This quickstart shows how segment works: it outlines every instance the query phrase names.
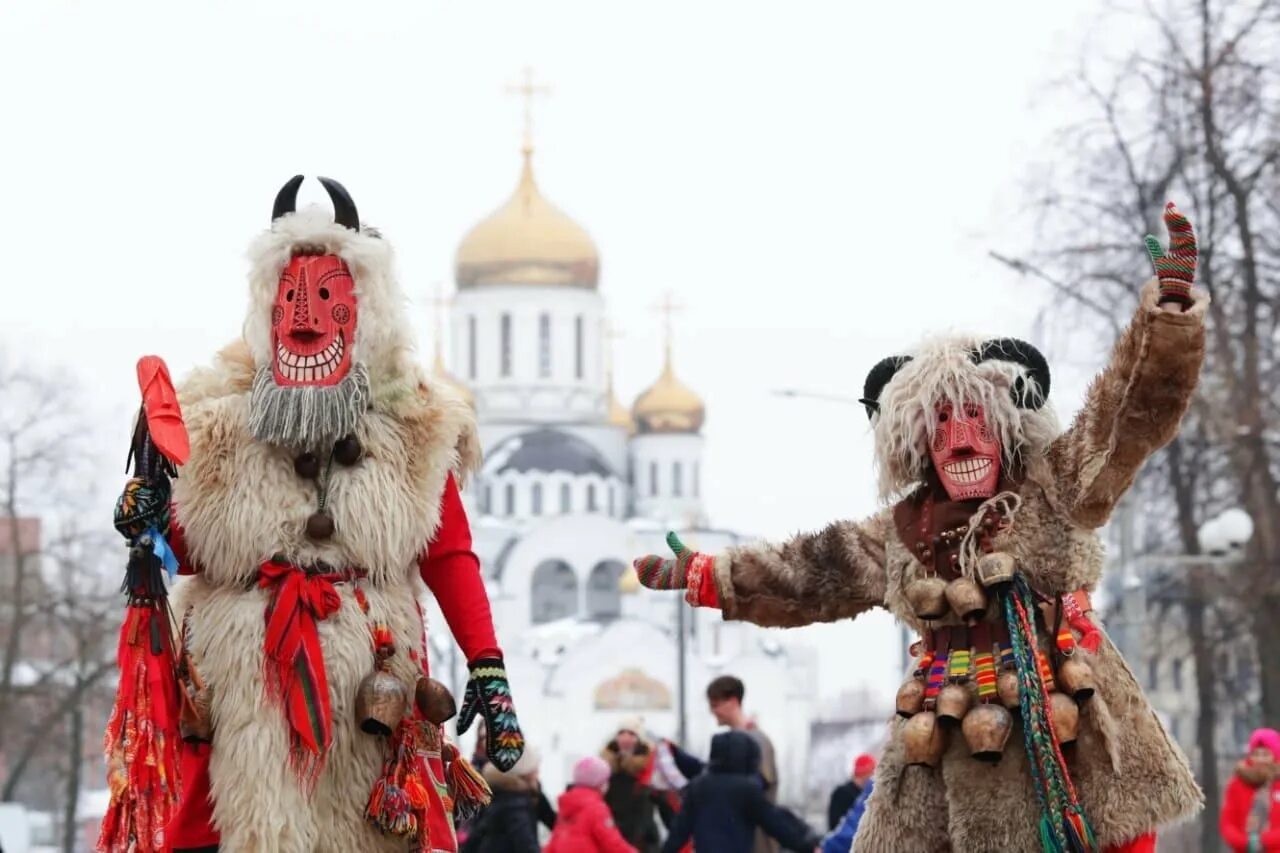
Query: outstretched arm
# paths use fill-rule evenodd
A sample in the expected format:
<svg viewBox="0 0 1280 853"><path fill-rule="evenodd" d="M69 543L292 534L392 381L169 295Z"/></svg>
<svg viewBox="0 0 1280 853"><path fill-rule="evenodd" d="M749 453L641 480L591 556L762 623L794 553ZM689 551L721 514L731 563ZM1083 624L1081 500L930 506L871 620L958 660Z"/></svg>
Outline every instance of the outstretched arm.
<svg viewBox="0 0 1280 853"><path fill-rule="evenodd" d="M1166 257L1153 238L1148 238L1158 278L1145 285L1137 313L1115 347L1109 364L1091 385L1083 407L1070 429L1057 439L1050 448L1049 457L1062 506L1076 524L1093 529L1104 524L1148 457L1174 438L1194 392L1205 350L1203 320L1208 304L1208 295L1190 290L1197 254L1189 222L1170 204L1164 218L1172 236L1171 251Z"/></svg>
<svg viewBox="0 0 1280 853"><path fill-rule="evenodd" d="M675 537L668 537L678 557L673 561L650 556L635 562L643 584L655 588L685 588L690 604L720 607L726 619L742 620L765 626L790 627L849 618L884 602L887 580L883 550L893 524L888 510L862 522L836 521L819 532L799 534L781 543L764 543L735 548L715 557L686 550Z"/></svg>

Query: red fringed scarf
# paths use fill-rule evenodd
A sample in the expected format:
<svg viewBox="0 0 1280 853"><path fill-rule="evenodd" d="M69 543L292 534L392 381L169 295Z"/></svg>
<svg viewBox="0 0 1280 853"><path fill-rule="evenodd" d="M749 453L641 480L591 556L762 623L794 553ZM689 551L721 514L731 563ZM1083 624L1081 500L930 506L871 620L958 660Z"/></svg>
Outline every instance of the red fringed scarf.
<svg viewBox="0 0 1280 853"><path fill-rule="evenodd" d="M323 766L323 761L332 740L332 712L322 650L317 629L317 621L325 619L341 607L341 597L333 584L350 579L351 573L308 574L300 568L283 562L269 561L261 565L258 575L258 587L272 589L272 598L265 611L266 629L264 647L264 661L267 695L280 703L291 731L291 765L304 781L314 784Z"/></svg>
<svg viewBox="0 0 1280 853"><path fill-rule="evenodd" d="M167 611L153 600L134 600L127 609L117 654L120 676L116 699L106 731L104 746L107 757L110 804L102 822L97 850L107 853L157 853L165 848L164 832L179 797L178 764L178 693L172 635Z"/></svg>

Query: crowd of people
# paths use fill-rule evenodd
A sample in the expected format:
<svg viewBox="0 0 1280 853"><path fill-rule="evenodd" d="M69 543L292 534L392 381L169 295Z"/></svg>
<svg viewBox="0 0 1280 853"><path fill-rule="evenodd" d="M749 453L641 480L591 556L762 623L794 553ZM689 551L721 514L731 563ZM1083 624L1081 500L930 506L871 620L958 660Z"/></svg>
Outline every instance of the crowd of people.
<svg viewBox="0 0 1280 853"><path fill-rule="evenodd" d="M710 711L723 730L713 735L706 762L669 740L649 736L641 720L625 720L597 755L582 756L574 765L570 784L553 805L539 783L539 752L530 745L515 766L504 772L485 760L481 736L474 761L493 790L493 803L459 832L462 853L579 853L625 853L688 853L695 850L722 853L776 853L781 850L821 853L848 852L871 785L876 760L864 754L854 762L851 779L832 792L828 816L828 834L824 837L795 813L777 804L778 775L772 742L744 711L745 686L739 678L725 675L714 679L705 690ZM540 846L540 824L550 833L545 847Z"/></svg>

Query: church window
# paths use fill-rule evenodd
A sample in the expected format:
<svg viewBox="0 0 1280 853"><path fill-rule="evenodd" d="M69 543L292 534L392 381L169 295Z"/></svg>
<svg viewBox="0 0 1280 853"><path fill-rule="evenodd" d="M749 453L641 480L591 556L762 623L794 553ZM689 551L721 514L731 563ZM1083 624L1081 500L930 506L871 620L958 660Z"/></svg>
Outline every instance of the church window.
<svg viewBox="0 0 1280 853"><path fill-rule="evenodd" d="M1159 678L1159 658L1153 655L1148 662L1148 682L1147 689L1154 690L1158 688Z"/></svg>
<svg viewBox="0 0 1280 853"><path fill-rule="evenodd" d="M616 517L616 488L612 485L607 486L608 515L611 517Z"/></svg>
<svg viewBox="0 0 1280 853"><path fill-rule="evenodd" d="M549 314L544 313L539 316L539 376L544 379L551 377L551 319Z"/></svg>
<svg viewBox="0 0 1280 853"><path fill-rule="evenodd" d="M595 512L597 509L597 496L595 484L588 484L586 493L587 499L587 512Z"/></svg>
<svg viewBox="0 0 1280 853"><path fill-rule="evenodd" d="M571 512L571 487L569 483L562 483L560 490L560 513L567 514Z"/></svg>
<svg viewBox="0 0 1280 853"><path fill-rule="evenodd" d="M650 496L658 496L658 471L659 469L657 461L651 461L649 468L649 492Z"/></svg>
<svg viewBox="0 0 1280 853"><path fill-rule="evenodd" d="M578 612L578 580L571 567L561 560L549 559L539 564L533 572L531 583L531 620L535 625L573 616Z"/></svg>
<svg viewBox="0 0 1280 853"><path fill-rule="evenodd" d="M487 514L493 514L493 489L492 485L486 485L484 490L483 511Z"/></svg>
<svg viewBox="0 0 1280 853"><path fill-rule="evenodd" d="M477 376L477 320L474 314L467 317L468 323L468 371L469 379L475 380Z"/></svg>
<svg viewBox="0 0 1280 853"><path fill-rule="evenodd" d="M512 372L512 316L508 313L503 313L500 319L501 348L500 355L500 375L504 378L510 377Z"/></svg>
<svg viewBox="0 0 1280 853"><path fill-rule="evenodd" d="M584 376L584 319L582 315L578 315L575 319L575 377L581 380Z"/></svg>
<svg viewBox="0 0 1280 853"><path fill-rule="evenodd" d="M692 495L695 499L700 497L700 463L696 461L692 463Z"/></svg>
<svg viewBox="0 0 1280 853"><path fill-rule="evenodd" d="M672 481L672 492L675 497L681 497L683 494L683 468L681 462L677 461L673 462Z"/></svg>
<svg viewBox="0 0 1280 853"><path fill-rule="evenodd" d="M515 514L515 488L513 484L507 484L504 489L505 505L505 511L506 515L510 516Z"/></svg>
<svg viewBox="0 0 1280 853"><path fill-rule="evenodd" d="M543 488L541 483L534 483L531 490L531 511L534 516L541 515L543 511Z"/></svg>
<svg viewBox="0 0 1280 853"><path fill-rule="evenodd" d="M621 593L619 587L619 581L626 569L622 562L614 560L600 562L594 567L588 577L586 593L586 610L588 618L602 620L617 618L621 615Z"/></svg>
<svg viewBox="0 0 1280 853"><path fill-rule="evenodd" d="M1183 661L1175 659L1171 661L1171 674L1172 688L1178 691L1182 691L1182 677Z"/></svg>

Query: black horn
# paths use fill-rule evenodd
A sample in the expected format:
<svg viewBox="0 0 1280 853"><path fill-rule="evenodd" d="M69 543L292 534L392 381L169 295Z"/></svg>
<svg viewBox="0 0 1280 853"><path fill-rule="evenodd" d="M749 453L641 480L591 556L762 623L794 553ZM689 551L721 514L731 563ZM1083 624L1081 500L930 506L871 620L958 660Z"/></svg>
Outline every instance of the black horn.
<svg viewBox="0 0 1280 853"><path fill-rule="evenodd" d="M282 186L275 199L272 214L272 222L285 215L295 212L298 191L304 179L304 175L298 174L293 177Z"/></svg>
<svg viewBox="0 0 1280 853"><path fill-rule="evenodd" d="M1051 377L1047 361L1041 352L1028 342L1010 338L1001 338L986 341L972 355L975 364L990 360L1006 361L1022 365L1027 371L1027 376L1035 386L1028 389L1025 379L1020 376L1012 390L1015 403L1022 408L1038 409L1043 406L1050 393Z"/></svg>
<svg viewBox="0 0 1280 853"><path fill-rule="evenodd" d="M882 360L874 366L868 374L864 384L863 396L859 401L866 409L868 418L872 417L879 412L879 398L883 389L898 371L911 360L911 356L891 356Z"/></svg>
<svg viewBox="0 0 1280 853"><path fill-rule="evenodd" d="M349 193L340 183L332 179L324 177L317 177L330 196L334 211L334 218L336 223L354 231L360 231L359 219L356 207Z"/></svg>

